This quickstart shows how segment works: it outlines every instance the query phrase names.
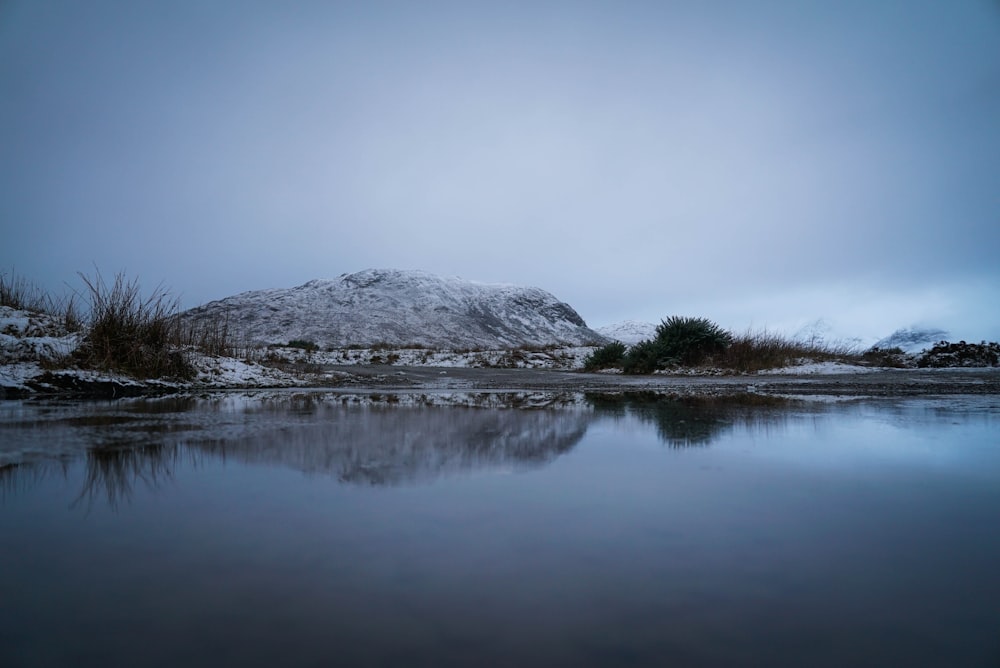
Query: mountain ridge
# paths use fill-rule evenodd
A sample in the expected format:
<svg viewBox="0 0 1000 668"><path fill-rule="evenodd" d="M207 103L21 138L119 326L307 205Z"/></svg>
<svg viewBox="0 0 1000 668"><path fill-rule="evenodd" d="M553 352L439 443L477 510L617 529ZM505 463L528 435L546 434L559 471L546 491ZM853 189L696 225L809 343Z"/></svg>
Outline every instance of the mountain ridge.
<svg viewBox="0 0 1000 668"><path fill-rule="evenodd" d="M539 288L500 283L484 283L453 277L444 277L418 270L368 269L330 279L313 279L293 288L273 288L241 293L185 311L179 316L195 324L225 317L231 329L251 342L265 344L286 343L293 340L305 340L330 349L362 345L418 346L432 348L510 348L540 346L601 344L606 339L590 328L571 306Z"/></svg>

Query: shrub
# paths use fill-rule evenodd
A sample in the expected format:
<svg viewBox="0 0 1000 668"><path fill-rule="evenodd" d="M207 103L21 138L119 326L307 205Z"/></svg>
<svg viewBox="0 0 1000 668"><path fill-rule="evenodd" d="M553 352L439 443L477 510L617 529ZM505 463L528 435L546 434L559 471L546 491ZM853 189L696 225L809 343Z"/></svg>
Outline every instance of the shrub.
<svg viewBox="0 0 1000 668"><path fill-rule="evenodd" d="M707 357L724 351L732 341L731 334L706 318L698 318L671 316L656 327L656 342L659 348L661 357L667 360L669 364L693 365L701 363Z"/></svg>
<svg viewBox="0 0 1000 668"><path fill-rule="evenodd" d="M969 344L964 341L953 343L942 341L923 353L917 361L917 366L921 368L964 367L995 367L1000 365L1000 343L983 341L979 344Z"/></svg>
<svg viewBox="0 0 1000 668"><path fill-rule="evenodd" d="M658 346L654 340L643 340L629 348L622 360L623 372L627 374L635 374L650 373L667 365L666 361L661 362Z"/></svg>
<svg viewBox="0 0 1000 668"><path fill-rule="evenodd" d="M694 366L704 362L707 358L725 351L732 341L732 335L708 319L676 316L672 316L657 326L655 338L638 343L628 350L623 359L623 370L627 373L648 373L671 366Z"/></svg>
<svg viewBox="0 0 1000 668"><path fill-rule="evenodd" d="M614 341L599 348L588 355L584 361L584 370L591 371L613 367L620 366L626 351L626 347L622 342Z"/></svg>
<svg viewBox="0 0 1000 668"><path fill-rule="evenodd" d="M311 352L319 350L319 346L315 342L297 339L288 342L286 347L302 349Z"/></svg>

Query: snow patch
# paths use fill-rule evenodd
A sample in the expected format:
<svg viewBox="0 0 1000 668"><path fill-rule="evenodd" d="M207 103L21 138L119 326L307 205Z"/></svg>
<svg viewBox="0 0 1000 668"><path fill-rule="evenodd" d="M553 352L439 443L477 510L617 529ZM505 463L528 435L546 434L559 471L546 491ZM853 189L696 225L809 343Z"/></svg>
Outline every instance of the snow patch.
<svg viewBox="0 0 1000 668"><path fill-rule="evenodd" d="M758 375L824 375L847 374L861 374L884 370L878 367L869 367L832 361L822 362L807 361L797 365L780 368L758 371Z"/></svg>

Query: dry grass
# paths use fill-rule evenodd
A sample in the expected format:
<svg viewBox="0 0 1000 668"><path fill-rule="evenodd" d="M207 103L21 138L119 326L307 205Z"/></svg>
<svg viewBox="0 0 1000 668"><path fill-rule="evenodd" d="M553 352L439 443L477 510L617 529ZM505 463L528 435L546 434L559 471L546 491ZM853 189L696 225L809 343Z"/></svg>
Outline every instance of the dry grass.
<svg viewBox="0 0 1000 668"><path fill-rule="evenodd" d="M732 336L731 342L725 350L712 358L710 365L739 373L749 373L794 365L805 359L818 362L827 361L840 361L858 363L861 354L850 344L831 344L820 341L803 342L789 339L776 333L763 330L747 330L746 332Z"/></svg>
<svg viewBox="0 0 1000 668"><path fill-rule="evenodd" d="M77 351L77 360L82 366L103 370L121 372L137 378L184 378L192 376L194 371L176 345L180 338L179 322L175 317L179 304L162 286L158 286L148 297L142 297L138 279L128 279L120 272L110 284L106 283L99 271L95 271L94 277L79 274L87 289L90 305L90 317L83 344Z"/></svg>
<svg viewBox="0 0 1000 668"><path fill-rule="evenodd" d="M230 327L229 313L221 317L208 320L203 319L196 321L178 318L176 345L192 349L207 355L229 357L246 360L254 360L262 357L262 347L245 338L238 337L234 329Z"/></svg>

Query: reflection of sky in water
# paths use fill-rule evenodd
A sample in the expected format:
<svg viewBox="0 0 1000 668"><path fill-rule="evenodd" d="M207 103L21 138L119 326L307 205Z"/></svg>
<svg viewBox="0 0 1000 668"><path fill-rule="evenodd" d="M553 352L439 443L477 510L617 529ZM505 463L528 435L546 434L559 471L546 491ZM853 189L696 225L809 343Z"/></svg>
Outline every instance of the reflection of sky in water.
<svg viewBox="0 0 1000 668"><path fill-rule="evenodd" d="M752 431L748 434L756 455L798 467L851 469L858 475L877 468L883 473L903 468L934 469L967 475L993 475L1000 466L1000 442L995 435L1000 429L1000 406L995 398L960 400L950 398L945 400L921 400L866 402L861 401L841 406L833 413L809 419L790 420L783 426L781 439L757 438ZM720 439L716 447L727 447L727 439ZM736 447L747 447L739 437Z"/></svg>
<svg viewBox="0 0 1000 668"><path fill-rule="evenodd" d="M315 402L288 410L288 401L158 413L195 429L159 432L160 445L96 451L6 470L0 507L0 643L16 665L302 665L312 661L380 665L550 664L723 665L988 665L999 657L1000 467L995 437L998 412L990 400L918 400L787 406L673 402L663 406L642 395L551 410L401 407ZM102 422L78 407L57 413L53 430L120 436L130 421ZM691 432L678 421L712 425L708 438L683 447L669 437ZM382 477L344 480L345 465L379 463Z"/></svg>

